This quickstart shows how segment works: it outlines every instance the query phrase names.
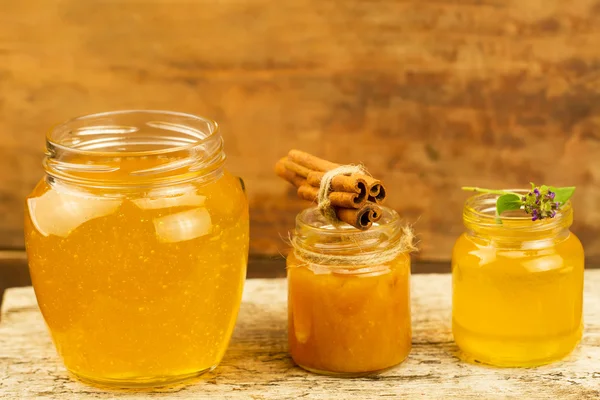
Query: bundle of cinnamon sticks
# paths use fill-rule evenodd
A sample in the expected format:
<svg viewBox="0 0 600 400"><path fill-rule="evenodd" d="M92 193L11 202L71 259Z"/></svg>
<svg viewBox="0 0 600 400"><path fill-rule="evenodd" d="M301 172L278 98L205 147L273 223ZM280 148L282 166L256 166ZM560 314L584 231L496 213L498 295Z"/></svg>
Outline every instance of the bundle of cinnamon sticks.
<svg viewBox="0 0 600 400"><path fill-rule="evenodd" d="M381 218L382 211L378 204L382 204L386 197L386 190L382 182L366 174L354 174L350 175L338 175L333 178L330 186L329 200L338 219L362 230L368 229ZM275 168L276 174L298 188L297 192L299 197L306 200L313 201L317 199L322 178L327 171L340 167L340 165L298 150L291 150L288 155L277 162Z"/></svg>

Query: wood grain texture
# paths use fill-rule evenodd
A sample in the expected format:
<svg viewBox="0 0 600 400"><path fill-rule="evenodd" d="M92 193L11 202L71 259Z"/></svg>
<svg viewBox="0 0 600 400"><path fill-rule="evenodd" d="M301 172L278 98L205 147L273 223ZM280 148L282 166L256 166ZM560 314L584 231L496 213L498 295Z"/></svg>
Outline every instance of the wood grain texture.
<svg viewBox="0 0 600 400"><path fill-rule="evenodd" d="M347 1L294 0L274 4L269 0L228 1L104 0L34 0L23 2L3 1L0 16L0 243L0 247L22 248L22 200L40 177L44 134L52 125L81 114L126 108L171 109L209 116L220 122L225 136L230 170L245 177L251 202L252 234L251 253L269 255L288 252L284 240L297 212L307 204L296 199L293 190L274 176L272 164L290 148L300 148L339 162L364 162L371 172L385 181L389 189L389 205L399 210L419 233L423 260L448 260L453 242L462 231L461 208L466 195L457 189L463 184L501 188L525 186L530 180L558 185L577 185L575 232L581 237L588 255L600 261L600 107L600 0L546 1L529 0Z"/></svg>
<svg viewBox="0 0 600 400"><path fill-rule="evenodd" d="M284 279L248 281L233 339L221 365L194 384L147 392L105 392L70 379L56 355L40 314L31 288L8 289L6 296L0 327L0 398L75 399L153 398L193 399L283 399L294 398L317 399L358 399L365 400L386 398L407 399L567 399L579 400L598 399L600 393L600 271L587 271L585 289L585 330L582 344L563 361L547 366L529 369L495 369L459 361L457 348L452 341L450 317L451 311L451 277L447 274L418 275L412 278L413 349L406 362L380 376L356 379L342 379L313 375L294 366L287 352L286 313L286 283Z"/></svg>

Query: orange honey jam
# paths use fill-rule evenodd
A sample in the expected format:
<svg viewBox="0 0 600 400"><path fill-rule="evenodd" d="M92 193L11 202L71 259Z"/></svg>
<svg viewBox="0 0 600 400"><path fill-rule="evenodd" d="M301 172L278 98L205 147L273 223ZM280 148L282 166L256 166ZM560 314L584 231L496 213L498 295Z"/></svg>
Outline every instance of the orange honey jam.
<svg viewBox="0 0 600 400"><path fill-rule="evenodd" d="M46 174L26 200L25 234L31 277L40 308L58 351L69 371L84 381L105 385L127 387L163 385L194 377L215 367L222 359L232 333L240 303L247 263L249 218L247 200L240 180L224 170L223 142L215 122L203 118L171 112L128 111L93 115L72 120L54 129L47 137Z"/></svg>
<svg viewBox="0 0 600 400"><path fill-rule="evenodd" d="M290 353L297 364L307 370L323 374L351 377L376 373L401 363L409 354L411 347L411 323L409 286L410 274L410 258L407 252L389 252L390 248L397 246L402 235L399 215L393 210L383 207L383 218L367 231L360 231L347 225L334 227L325 220L314 207L299 214L296 221L296 231L293 239L294 250L288 257L288 329ZM387 258L381 255L381 251L387 251Z"/></svg>

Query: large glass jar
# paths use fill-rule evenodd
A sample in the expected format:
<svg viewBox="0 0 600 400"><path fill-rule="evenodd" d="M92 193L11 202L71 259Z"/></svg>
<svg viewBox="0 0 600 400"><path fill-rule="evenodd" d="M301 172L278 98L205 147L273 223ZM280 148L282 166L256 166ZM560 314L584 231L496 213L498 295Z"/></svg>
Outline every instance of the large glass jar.
<svg viewBox="0 0 600 400"><path fill-rule="evenodd" d="M223 142L215 122L191 115L159 111L126 111L91 115L75 119L57 127L47 135L47 150L44 165L46 174L26 200L25 236L32 281L40 308L58 351L69 371L84 381L124 387L161 385L196 376L215 367L223 356L232 332L240 304L247 263L249 221L247 200L240 180L224 170Z"/></svg>
<svg viewBox="0 0 600 400"><path fill-rule="evenodd" d="M367 231L359 231L345 224L338 227L330 225L314 207L297 215L295 233L293 237L294 250L288 257L287 263L288 279L288 328L290 353L297 364L307 370L318 373L342 376L359 376L378 372L398 364L406 358L411 348L411 324L409 283L410 277L410 258L407 252L396 252L402 240L402 228L398 214L394 211L384 207L382 219Z"/></svg>
<svg viewBox="0 0 600 400"><path fill-rule="evenodd" d="M573 220L573 211L570 202L553 218L532 221L530 216L521 211L499 217L494 214L497 195L484 194L471 197L465 204L463 216L466 231L455 243L452 263L453 285L453 330L455 341L467 359L497 366L535 366L558 360L571 352L580 340L582 333L582 309L584 262L584 252L579 240L569 229Z"/></svg>

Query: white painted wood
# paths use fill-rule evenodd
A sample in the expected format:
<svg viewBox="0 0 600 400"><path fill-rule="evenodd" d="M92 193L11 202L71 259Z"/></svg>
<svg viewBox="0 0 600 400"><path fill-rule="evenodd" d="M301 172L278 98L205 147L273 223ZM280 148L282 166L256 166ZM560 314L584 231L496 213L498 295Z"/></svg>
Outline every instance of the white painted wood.
<svg viewBox="0 0 600 400"><path fill-rule="evenodd" d="M600 270L586 272L585 305L585 331L582 343L571 356L553 365L532 369L497 369L461 362L457 357L457 348L452 341L450 322L451 302L451 284L449 275L418 275L413 277L412 287L414 335L412 352L407 361L380 376L355 379L342 379L313 375L295 367L287 353L286 314L286 280L248 280L244 299L235 333L225 358L219 368L192 384L169 389L141 392L108 392L82 384L69 377L56 354L40 314L31 287L7 290L0 325L0 399L111 399L125 397L129 399L161 398L178 399L282 399L292 398L315 399L457 399L600 399Z"/></svg>

